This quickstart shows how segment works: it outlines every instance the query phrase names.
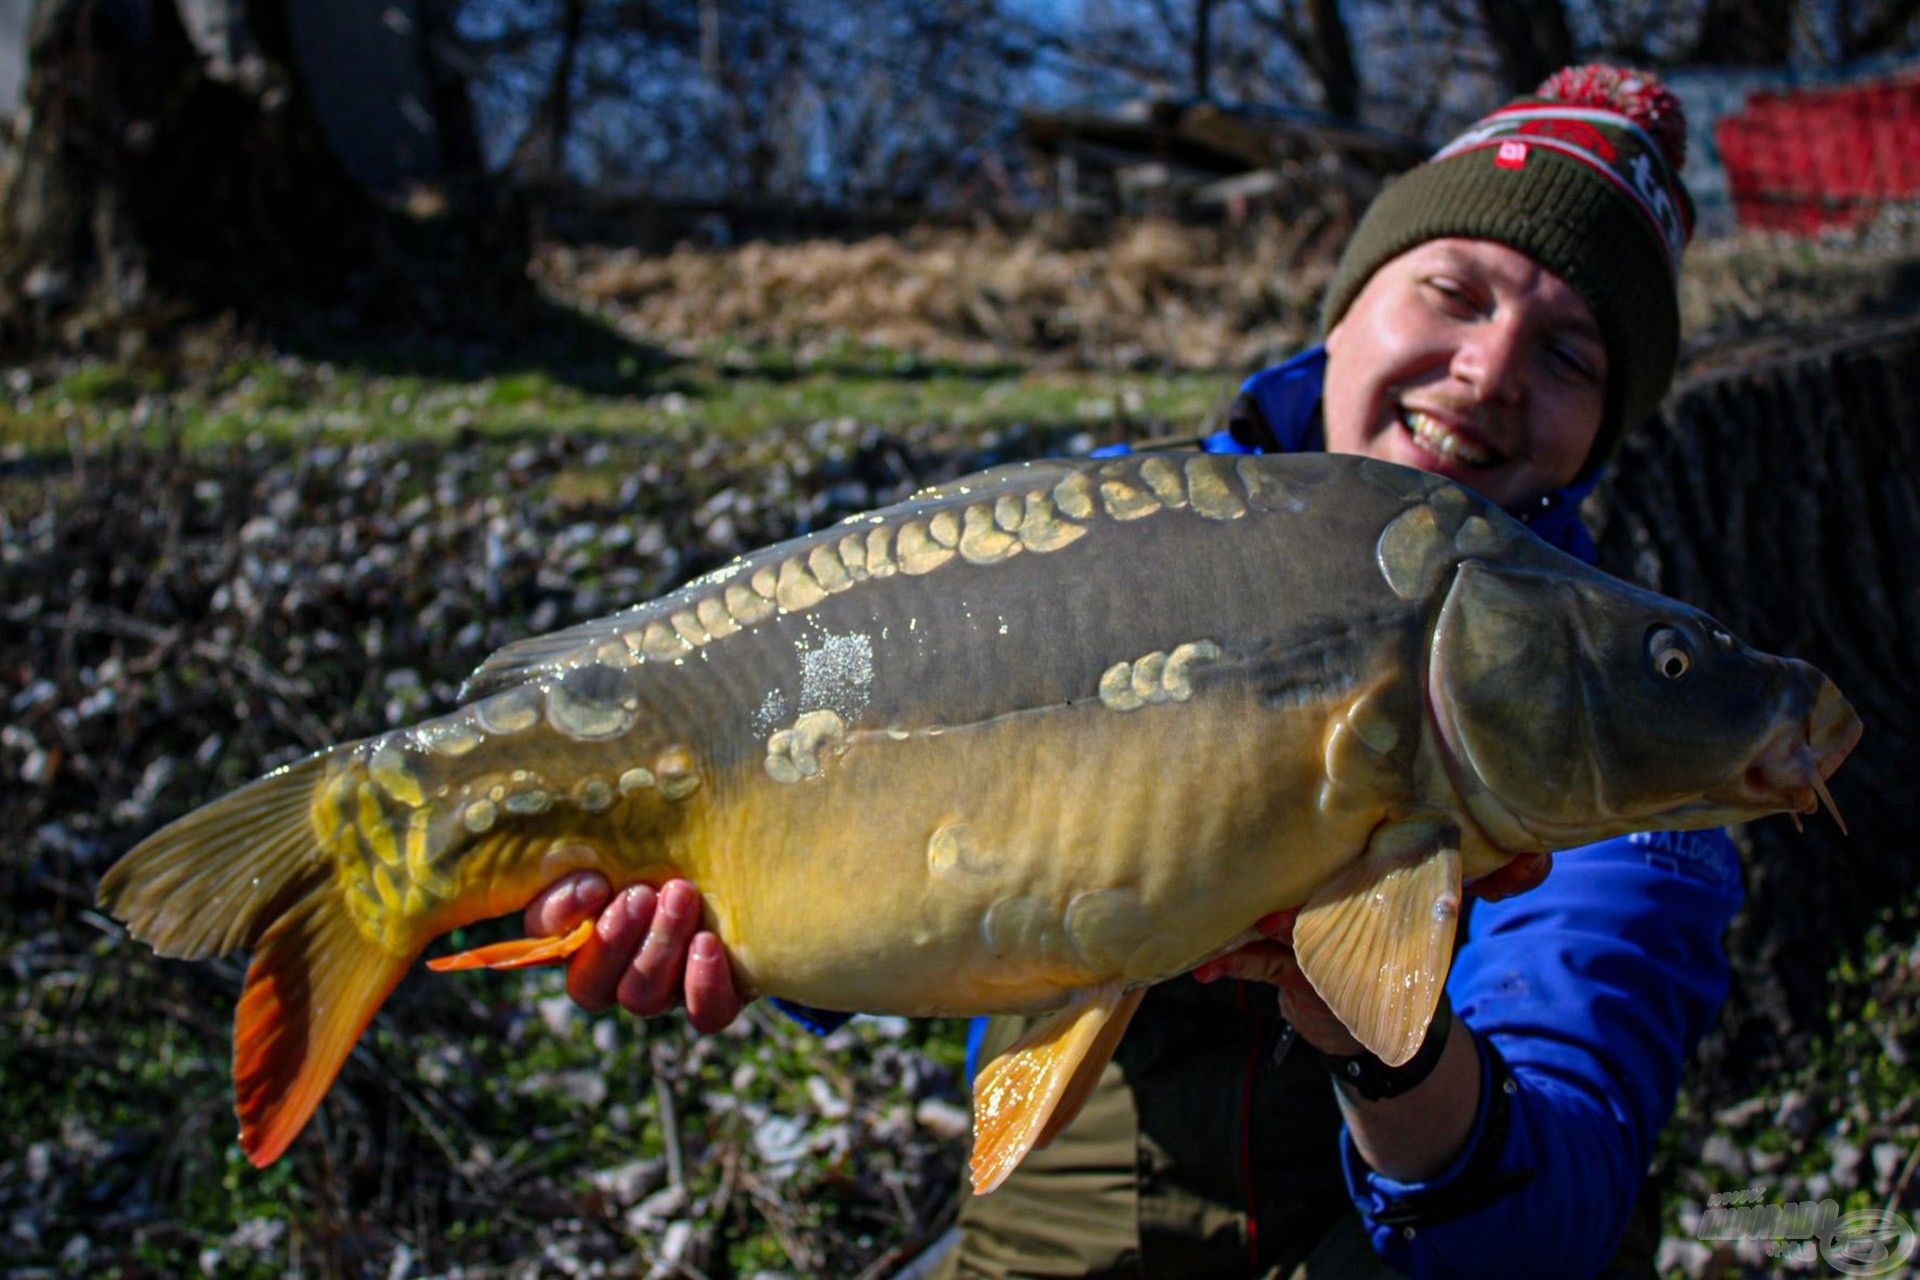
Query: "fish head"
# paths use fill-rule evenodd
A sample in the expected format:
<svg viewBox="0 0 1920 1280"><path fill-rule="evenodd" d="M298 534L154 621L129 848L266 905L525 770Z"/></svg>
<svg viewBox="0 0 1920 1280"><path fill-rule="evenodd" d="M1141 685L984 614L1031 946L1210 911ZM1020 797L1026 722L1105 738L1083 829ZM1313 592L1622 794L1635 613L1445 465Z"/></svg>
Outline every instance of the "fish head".
<svg viewBox="0 0 1920 1280"><path fill-rule="evenodd" d="M1809 664L1756 651L1699 609L1623 583L1558 554L1515 566L1470 558L1457 566L1432 634L1427 680L1429 708L1448 771L1469 815L1496 846L1512 851L1564 848L1635 831L1711 827L1779 812L1811 812L1829 798L1823 785L1861 737L1861 722L1834 684Z"/></svg>

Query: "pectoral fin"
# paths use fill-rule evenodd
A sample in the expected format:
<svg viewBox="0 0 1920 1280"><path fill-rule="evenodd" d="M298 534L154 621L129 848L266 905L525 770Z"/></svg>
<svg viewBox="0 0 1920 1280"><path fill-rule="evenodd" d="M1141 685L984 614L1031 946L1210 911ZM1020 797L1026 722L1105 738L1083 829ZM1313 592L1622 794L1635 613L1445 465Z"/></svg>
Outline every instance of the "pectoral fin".
<svg viewBox="0 0 1920 1280"><path fill-rule="evenodd" d="M1421 825L1389 828L1377 834L1364 856L1316 890L1297 917L1292 942L1302 970L1316 991L1358 1041L1389 1065L1401 1065L1416 1054L1439 1001L1450 965L1461 899L1462 865L1454 831Z"/></svg>
<svg viewBox="0 0 1920 1280"><path fill-rule="evenodd" d="M428 968L437 972L459 971L477 968L516 969L563 962L583 947L592 934L596 922L590 916L564 935L518 939L489 945L428 961Z"/></svg>
<svg viewBox="0 0 1920 1280"><path fill-rule="evenodd" d="M975 1142L970 1168L974 1193L984 1195L996 1188L1034 1147L1044 1145L1069 1123L1085 1103L1145 992L1143 987L1125 991L1119 983L1109 983L1077 993L1068 1005L1023 1037L981 1071L974 1084Z"/></svg>

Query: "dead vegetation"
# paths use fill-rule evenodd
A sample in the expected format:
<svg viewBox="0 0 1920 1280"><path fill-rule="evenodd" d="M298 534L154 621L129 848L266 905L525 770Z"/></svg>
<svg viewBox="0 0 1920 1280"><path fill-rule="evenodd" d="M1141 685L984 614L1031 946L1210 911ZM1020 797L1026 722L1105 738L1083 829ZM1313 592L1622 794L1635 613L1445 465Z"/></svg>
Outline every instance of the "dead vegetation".
<svg viewBox="0 0 1920 1280"><path fill-rule="evenodd" d="M550 291L610 318L629 336L686 343L745 342L797 347L850 336L864 343L936 358L974 360L1017 358L1111 368L1251 369L1310 341L1320 292L1329 274L1327 220L1319 217L1290 227L1261 223L1233 230L1144 219L1097 238L1082 236L1068 223L1016 233L993 227L879 236L854 242L755 243L733 250L682 245L662 257L627 249L549 245L536 257L536 274Z"/></svg>
<svg viewBox="0 0 1920 1280"><path fill-rule="evenodd" d="M1156 217L1125 222L1098 236L1065 221L1012 231L996 227L921 230L904 235L721 248L684 244L661 256L595 245L546 244L536 256L535 273L549 294L603 316L630 338L686 348L743 343L803 351L839 340L958 362L1014 359L1094 368L1252 371L1315 340L1319 305L1340 242L1335 223L1317 214L1292 226L1263 220L1236 227L1195 226ZM1920 228L1903 210L1893 210L1872 228L1824 241L1743 237L1697 243L1689 253L1682 285L1683 326L1695 355L1763 339L1768 331L1907 313L1920 301Z"/></svg>

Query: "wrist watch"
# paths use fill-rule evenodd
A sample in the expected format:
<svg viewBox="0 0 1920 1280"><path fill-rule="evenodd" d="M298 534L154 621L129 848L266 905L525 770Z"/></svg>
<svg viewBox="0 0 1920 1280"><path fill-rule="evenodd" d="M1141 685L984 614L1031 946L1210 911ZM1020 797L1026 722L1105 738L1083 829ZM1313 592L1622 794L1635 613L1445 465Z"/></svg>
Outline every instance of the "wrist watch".
<svg viewBox="0 0 1920 1280"><path fill-rule="evenodd" d="M1454 1023L1450 1000L1443 994L1429 1025L1425 1040L1413 1058L1398 1067L1391 1067L1373 1053L1365 1051L1352 1055L1336 1055L1315 1050L1330 1073L1343 1089L1364 1100L1375 1101L1397 1097L1420 1085L1434 1070L1442 1055Z"/></svg>

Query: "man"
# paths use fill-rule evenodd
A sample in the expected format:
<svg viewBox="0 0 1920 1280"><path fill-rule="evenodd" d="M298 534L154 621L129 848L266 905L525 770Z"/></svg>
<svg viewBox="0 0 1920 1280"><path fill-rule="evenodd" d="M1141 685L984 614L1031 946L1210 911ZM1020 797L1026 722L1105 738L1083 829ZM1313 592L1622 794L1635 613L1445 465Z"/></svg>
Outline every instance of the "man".
<svg viewBox="0 0 1920 1280"><path fill-rule="evenodd" d="M1372 1275L1392 1266L1419 1275L1651 1274L1651 1240L1634 1259L1621 1240L1687 1057L1726 994L1722 934L1742 896L1731 844L1717 832L1619 839L1565 854L1545 882L1545 858L1520 861L1478 885L1443 1003L1420 1053L1393 1070L1366 1054L1298 975L1285 917L1262 924L1272 938L1150 991L1095 1095L1074 1124L989 1197L967 1201L951 1275ZM1328 293L1325 345L1247 381L1230 430L1205 442L1216 452L1328 450L1372 456L1446 475L1495 499L1561 548L1591 560L1593 548L1574 511L1625 430L1651 414L1672 378L1678 346L1675 280L1690 221L1678 104L1650 78L1611 68L1574 68L1488 118L1381 194L1356 232ZM682 995L697 1028L724 1026L740 1007L718 939L698 930L698 893L682 883L623 893L569 971L569 990L584 1006L659 1013ZM527 910L529 931L558 932L605 902L606 885L578 879L558 884ZM979 1032L973 1053L996 1053L1017 1038L1023 1020L1001 1017ZM1255 981L1279 986L1278 1010Z"/></svg>

